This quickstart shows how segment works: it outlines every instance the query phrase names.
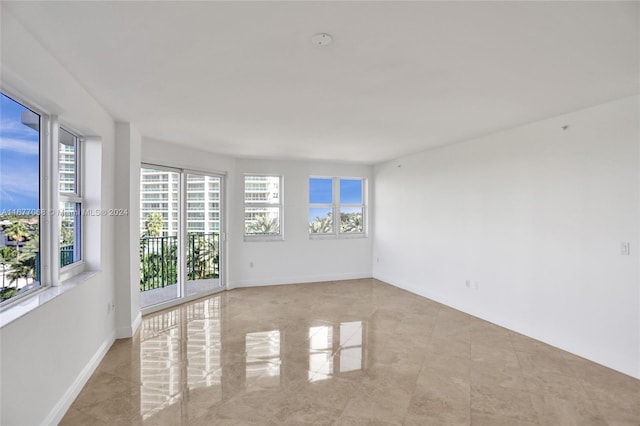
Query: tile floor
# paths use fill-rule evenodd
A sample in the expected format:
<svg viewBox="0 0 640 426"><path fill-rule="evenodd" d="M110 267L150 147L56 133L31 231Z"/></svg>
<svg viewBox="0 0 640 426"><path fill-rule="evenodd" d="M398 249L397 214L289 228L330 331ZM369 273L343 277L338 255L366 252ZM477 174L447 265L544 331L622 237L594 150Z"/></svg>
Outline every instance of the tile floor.
<svg viewBox="0 0 640 426"><path fill-rule="evenodd" d="M145 317L136 338L116 342L63 419L62 425L490 425L640 425L640 382L557 349L373 279L242 289L225 292Z"/></svg>

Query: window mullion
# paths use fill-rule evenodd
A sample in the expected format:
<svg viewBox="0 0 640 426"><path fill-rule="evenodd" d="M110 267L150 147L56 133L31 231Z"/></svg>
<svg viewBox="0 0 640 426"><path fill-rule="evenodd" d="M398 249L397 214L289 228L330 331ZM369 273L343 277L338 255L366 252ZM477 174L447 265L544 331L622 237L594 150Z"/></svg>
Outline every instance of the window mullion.
<svg viewBox="0 0 640 426"><path fill-rule="evenodd" d="M45 182L46 192L43 196L43 201L47 211L47 215L45 219L44 227L41 231L41 262L44 261L44 265L41 269L41 281L46 285L59 285L59 266L60 256L58 248L58 244L60 236L60 231L58 223L60 213L59 208L59 196L58 192L59 180L59 154L57 149L59 142L59 124L57 116L45 116L47 123L45 127L47 134L42 148L44 159L47 169L45 172Z"/></svg>
<svg viewBox="0 0 640 426"><path fill-rule="evenodd" d="M333 177L333 213L334 218L333 223L333 232L336 236L340 234L340 224L341 220L340 213L340 184L339 186L340 178L338 177Z"/></svg>

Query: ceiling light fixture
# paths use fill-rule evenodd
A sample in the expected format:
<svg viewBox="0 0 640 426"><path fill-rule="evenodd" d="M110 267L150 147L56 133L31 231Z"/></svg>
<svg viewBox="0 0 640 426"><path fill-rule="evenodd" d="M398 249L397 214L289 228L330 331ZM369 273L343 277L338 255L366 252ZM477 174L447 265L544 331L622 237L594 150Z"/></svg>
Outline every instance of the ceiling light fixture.
<svg viewBox="0 0 640 426"><path fill-rule="evenodd" d="M314 35L311 39L312 43L319 46L324 46L328 45L332 43L332 36L326 33L319 33Z"/></svg>

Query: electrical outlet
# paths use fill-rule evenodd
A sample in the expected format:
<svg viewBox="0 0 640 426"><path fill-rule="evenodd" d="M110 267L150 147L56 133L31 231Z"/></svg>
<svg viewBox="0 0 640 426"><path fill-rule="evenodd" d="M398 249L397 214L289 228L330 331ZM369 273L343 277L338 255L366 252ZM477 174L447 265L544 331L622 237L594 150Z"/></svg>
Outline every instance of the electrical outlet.
<svg viewBox="0 0 640 426"><path fill-rule="evenodd" d="M466 287L469 288L470 288L471 282L470 280L466 280Z"/></svg>
<svg viewBox="0 0 640 426"><path fill-rule="evenodd" d="M249 264L249 267L252 268L254 267L254 262L251 261Z"/></svg>

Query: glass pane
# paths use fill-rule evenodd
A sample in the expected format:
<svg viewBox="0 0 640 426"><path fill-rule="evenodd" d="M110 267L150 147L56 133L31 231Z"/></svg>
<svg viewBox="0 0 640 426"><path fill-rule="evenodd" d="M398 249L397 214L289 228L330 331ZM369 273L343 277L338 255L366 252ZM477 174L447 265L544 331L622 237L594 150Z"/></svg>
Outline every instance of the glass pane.
<svg viewBox="0 0 640 426"><path fill-rule="evenodd" d="M333 227L332 208L309 208L309 232L312 234L324 234L333 232Z"/></svg>
<svg viewBox="0 0 640 426"><path fill-rule="evenodd" d="M220 240L219 236L220 224L220 177L192 174L187 174L187 199L197 199L201 201L187 203L187 237L186 241L187 275L186 292L188 296L200 293L207 293L219 288L219 254Z"/></svg>
<svg viewBox="0 0 640 426"><path fill-rule="evenodd" d="M362 179L340 179L340 204L363 204L363 183Z"/></svg>
<svg viewBox="0 0 640 426"><path fill-rule="evenodd" d="M280 204L280 178L277 176L245 176L245 186L244 199L246 203L251 203Z"/></svg>
<svg viewBox="0 0 640 426"><path fill-rule="evenodd" d="M77 137L64 129L61 128L59 134L59 190L63 193L77 193Z"/></svg>
<svg viewBox="0 0 640 426"><path fill-rule="evenodd" d="M363 227L363 209L354 207L355 208L340 208L340 233L362 233L364 228Z"/></svg>
<svg viewBox="0 0 640 426"><path fill-rule="evenodd" d="M140 278L141 304L143 308L168 301L177 298L180 294L178 283L178 234L179 212L178 207L179 195L178 190L180 178L179 173L168 171L142 168L141 173L140 188L141 194L140 225L141 235L140 244L141 274Z"/></svg>
<svg viewBox="0 0 640 426"><path fill-rule="evenodd" d="M245 210L245 235L280 235L280 209L277 207L247 207Z"/></svg>
<svg viewBox="0 0 640 426"><path fill-rule="evenodd" d="M309 178L309 202L312 204L332 204L333 200L333 196L332 185L333 180L330 178Z"/></svg>
<svg viewBox="0 0 640 426"><path fill-rule="evenodd" d="M40 247L39 242L40 204L39 200L40 128L40 116L22 105L2 94L0 98L1 123L0 132L0 271L1 277L0 300L4 301L40 285Z"/></svg>
<svg viewBox="0 0 640 426"><path fill-rule="evenodd" d="M60 253L60 266L64 267L81 260L81 203L61 202L59 211L60 241L59 247Z"/></svg>

